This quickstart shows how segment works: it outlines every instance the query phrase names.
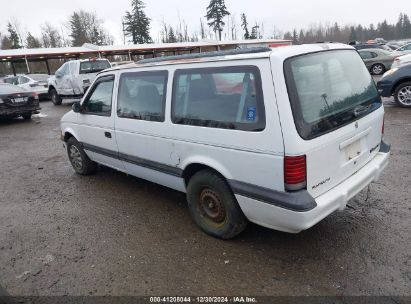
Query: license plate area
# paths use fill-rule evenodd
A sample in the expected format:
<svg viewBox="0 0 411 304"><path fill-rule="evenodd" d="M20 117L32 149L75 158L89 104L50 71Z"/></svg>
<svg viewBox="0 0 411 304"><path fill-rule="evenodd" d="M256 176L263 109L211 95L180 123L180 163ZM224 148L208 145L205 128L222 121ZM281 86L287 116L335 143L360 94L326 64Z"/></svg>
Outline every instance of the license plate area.
<svg viewBox="0 0 411 304"><path fill-rule="evenodd" d="M346 161L348 162L353 160L357 158L362 154L361 145L361 140L359 140L355 142L346 147L345 150Z"/></svg>
<svg viewBox="0 0 411 304"><path fill-rule="evenodd" d="M16 97L12 99L12 103L16 104L25 103L27 100L27 98L23 97Z"/></svg>

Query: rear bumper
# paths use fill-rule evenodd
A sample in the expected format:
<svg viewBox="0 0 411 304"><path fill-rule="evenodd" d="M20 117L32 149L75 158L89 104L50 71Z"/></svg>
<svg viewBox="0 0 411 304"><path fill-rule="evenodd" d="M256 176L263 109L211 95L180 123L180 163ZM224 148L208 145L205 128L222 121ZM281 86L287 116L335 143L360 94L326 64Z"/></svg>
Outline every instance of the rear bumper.
<svg viewBox="0 0 411 304"><path fill-rule="evenodd" d="M392 95L392 90L393 86L392 83L389 83L379 82L377 86L379 92L381 96L386 97L391 97Z"/></svg>
<svg viewBox="0 0 411 304"><path fill-rule="evenodd" d="M297 233L310 228L335 211L344 209L348 201L371 183L378 180L382 172L388 164L390 152L390 146L382 142L380 152L366 165L357 172L340 184L314 200L317 206L309 211L303 212L294 211L246 197L241 195L236 195L239 204L247 218L252 222L268 228L291 233Z"/></svg>
<svg viewBox="0 0 411 304"><path fill-rule="evenodd" d="M41 110L41 109L38 105L34 105L32 106L26 106L5 108L1 108L0 111L0 116L13 116L20 115L28 113L32 113Z"/></svg>

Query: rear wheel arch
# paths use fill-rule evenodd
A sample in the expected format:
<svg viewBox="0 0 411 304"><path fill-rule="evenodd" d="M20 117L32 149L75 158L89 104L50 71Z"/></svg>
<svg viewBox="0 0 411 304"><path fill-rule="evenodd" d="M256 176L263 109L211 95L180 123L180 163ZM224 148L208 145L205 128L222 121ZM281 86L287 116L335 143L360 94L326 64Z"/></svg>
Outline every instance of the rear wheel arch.
<svg viewBox="0 0 411 304"><path fill-rule="evenodd" d="M184 179L185 185L188 186L188 184L191 178L197 173L204 170L207 170L212 172L224 179L227 183L228 185L228 181L227 177L218 170L209 165L206 165L202 163L198 162L194 162L189 164L188 164L183 171L182 175Z"/></svg>
<svg viewBox="0 0 411 304"><path fill-rule="evenodd" d="M403 78L396 82L394 86L392 88L391 95L395 94L396 91L399 86L407 82L411 82L411 77L405 77L407 78Z"/></svg>

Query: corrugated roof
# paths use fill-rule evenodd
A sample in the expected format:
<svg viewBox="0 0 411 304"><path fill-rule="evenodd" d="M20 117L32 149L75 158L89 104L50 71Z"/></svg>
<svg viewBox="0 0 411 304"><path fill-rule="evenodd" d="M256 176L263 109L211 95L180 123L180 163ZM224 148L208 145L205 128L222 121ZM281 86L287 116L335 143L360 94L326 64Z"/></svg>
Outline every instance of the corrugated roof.
<svg viewBox="0 0 411 304"><path fill-rule="evenodd" d="M90 44L85 44L81 47L48 48L28 49L0 50L0 60L6 61L9 59L26 57L28 58L32 57L39 58L45 57L79 55L90 53L130 52L149 51L169 51L185 49L192 49L202 47L211 47L235 45L241 45L278 44L290 44L290 41L286 40L262 39L264 40L248 40L226 41L212 41L208 40L197 42L171 43L148 44L126 45L113 46L109 45L105 46L98 46Z"/></svg>

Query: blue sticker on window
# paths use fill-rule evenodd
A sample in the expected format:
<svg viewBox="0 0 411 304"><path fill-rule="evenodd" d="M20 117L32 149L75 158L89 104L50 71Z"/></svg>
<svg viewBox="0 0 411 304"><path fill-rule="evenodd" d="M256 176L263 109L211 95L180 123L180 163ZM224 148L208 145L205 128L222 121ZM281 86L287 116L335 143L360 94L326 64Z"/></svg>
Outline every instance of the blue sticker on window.
<svg viewBox="0 0 411 304"><path fill-rule="evenodd" d="M247 110L247 120L250 121L255 121L256 119L256 107L248 107Z"/></svg>

